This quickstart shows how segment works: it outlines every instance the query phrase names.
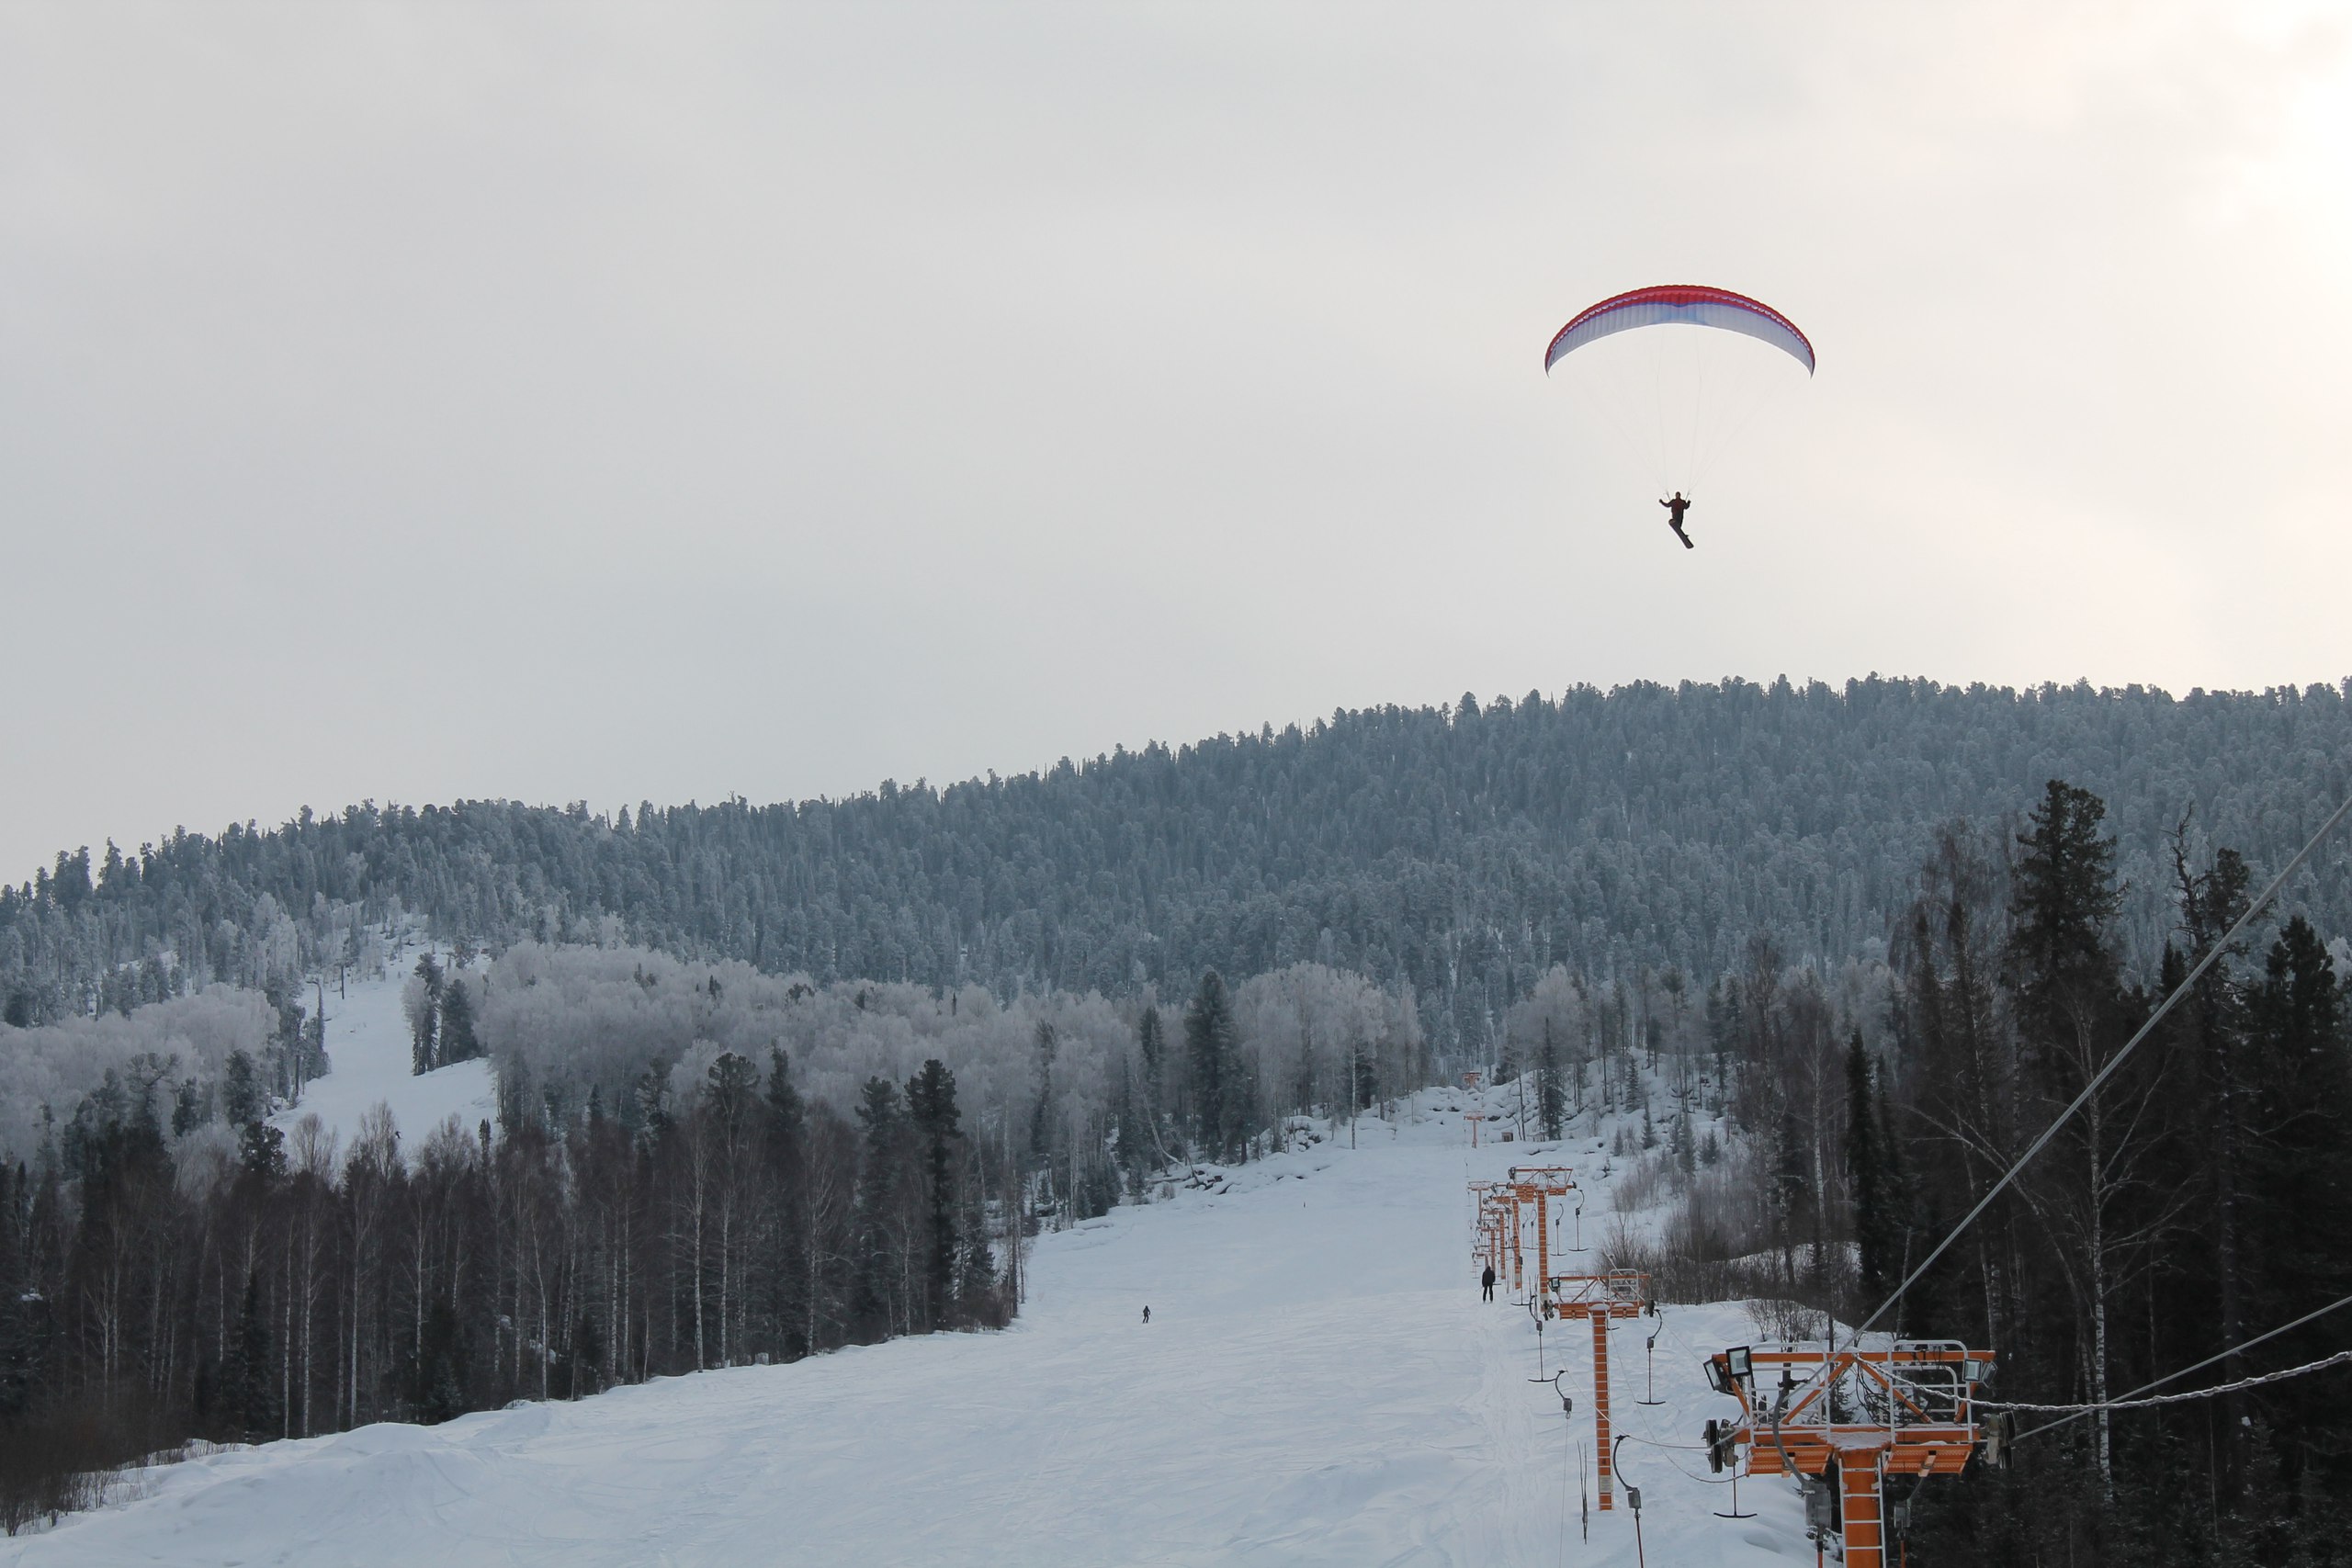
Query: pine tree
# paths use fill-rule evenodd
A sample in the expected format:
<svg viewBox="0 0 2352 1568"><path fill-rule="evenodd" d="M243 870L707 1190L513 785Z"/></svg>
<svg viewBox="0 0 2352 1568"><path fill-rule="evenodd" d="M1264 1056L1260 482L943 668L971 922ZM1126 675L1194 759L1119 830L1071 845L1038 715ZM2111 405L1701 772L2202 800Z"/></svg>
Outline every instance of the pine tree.
<svg viewBox="0 0 2352 1568"><path fill-rule="evenodd" d="M723 1052L713 1060L707 1073L705 1089L721 1120L731 1124L741 1121L749 1112L758 1090L758 1072L751 1060L737 1052Z"/></svg>

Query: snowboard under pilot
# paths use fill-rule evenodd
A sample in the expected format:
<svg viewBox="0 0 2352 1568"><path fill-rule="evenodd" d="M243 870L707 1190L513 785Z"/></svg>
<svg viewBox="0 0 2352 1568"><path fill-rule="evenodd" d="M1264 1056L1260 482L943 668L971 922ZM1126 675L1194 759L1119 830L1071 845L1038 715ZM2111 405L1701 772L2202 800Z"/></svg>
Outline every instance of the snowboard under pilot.
<svg viewBox="0 0 2352 1568"><path fill-rule="evenodd" d="M1484 1269L1481 1279L1483 1299L1489 1302L1493 1300L1497 1276L1495 1269L1489 1265Z"/></svg>
<svg viewBox="0 0 2352 1568"><path fill-rule="evenodd" d="M1692 503L1677 490L1671 500L1660 500L1659 504L1669 511L1669 525L1687 548L1695 548L1695 545L1685 531L1683 524L1684 515Z"/></svg>

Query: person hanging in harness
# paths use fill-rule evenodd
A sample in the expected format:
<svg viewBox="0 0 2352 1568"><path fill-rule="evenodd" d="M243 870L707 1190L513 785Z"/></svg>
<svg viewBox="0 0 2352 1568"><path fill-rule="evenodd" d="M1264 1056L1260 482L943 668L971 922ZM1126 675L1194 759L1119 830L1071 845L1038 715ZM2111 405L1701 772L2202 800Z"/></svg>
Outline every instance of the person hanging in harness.
<svg viewBox="0 0 2352 1568"><path fill-rule="evenodd" d="M1489 1265L1484 1269L1481 1279L1483 1299L1489 1302L1493 1300L1497 1276L1495 1269Z"/></svg>
<svg viewBox="0 0 2352 1568"><path fill-rule="evenodd" d="M1684 530L1683 522L1684 515L1692 503L1677 490L1671 500L1660 500L1659 504L1669 511L1669 525L1687 548L1695 548L1695 545Z"/></svg>

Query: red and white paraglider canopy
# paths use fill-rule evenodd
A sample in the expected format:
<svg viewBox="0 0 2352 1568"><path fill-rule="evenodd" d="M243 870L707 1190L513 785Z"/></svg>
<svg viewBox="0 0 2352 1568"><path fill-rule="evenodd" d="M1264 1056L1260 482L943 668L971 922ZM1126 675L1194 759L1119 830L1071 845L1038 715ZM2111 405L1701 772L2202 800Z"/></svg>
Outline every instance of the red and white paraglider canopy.
<svg viewBox="0 0 2352 1568"><path fill-rule="evenodd" d="M1646 326L1679 323L1715 328L1748 335L1785 351L1813 373L1816 365L1810 340L1786 317L1762 302L1731 291L1704 286L1668 285L1639 288L1604 299L1577 314L1552 339L1544 360L1547 373L1566 355L1604 337Z"/></svg>

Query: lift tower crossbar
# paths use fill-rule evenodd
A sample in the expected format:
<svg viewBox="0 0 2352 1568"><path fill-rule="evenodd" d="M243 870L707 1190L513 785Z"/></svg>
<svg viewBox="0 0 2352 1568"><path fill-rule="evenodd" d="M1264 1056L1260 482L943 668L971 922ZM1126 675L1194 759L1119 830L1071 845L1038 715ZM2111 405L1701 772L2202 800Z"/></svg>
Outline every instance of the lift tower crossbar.
<svg viewBox="0 0 2352 1568"><path fill-rule="evenodd" d="M1809 1523L1816 1533L1840 1536L1847 1568L1885 1568L1885 1538L1881 1482L1887 1474L1956 1474L1962 1470L1984 1435L1972 1410L1977 1386L1990 1374L1996 1356L1951 1340L1903 1340L1885 1335L1864 1335L1855 1343L1807 1341L1732 1348L1707 1359L1706 1373L1714 1391L1738 1401L1742 1413L1729 1423L1710 1422L1706 1434L1713 1464L1736 1463L1745 1445L1749 1474L1794 1474L1806 1491Z"/></svg>

